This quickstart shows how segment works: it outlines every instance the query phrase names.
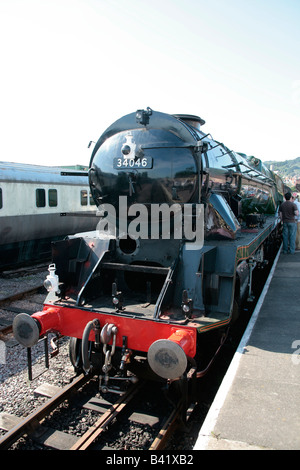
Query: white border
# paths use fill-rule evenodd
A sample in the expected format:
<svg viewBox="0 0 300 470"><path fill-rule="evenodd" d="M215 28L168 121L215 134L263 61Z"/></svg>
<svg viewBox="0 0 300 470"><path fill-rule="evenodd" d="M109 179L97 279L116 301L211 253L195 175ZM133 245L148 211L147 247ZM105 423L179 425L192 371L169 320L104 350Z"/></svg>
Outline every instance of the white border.
<svg viewBox="0 0 300 470"><path fill-rule="evenodd" d="M223 380L200 430L199 435L194 447L194 450L206 450L209 440L212 436L212 433L215 427L219 413L224 403L237 371L241 357L248 342L266 295L276 267L281 251L281 247L280 247L262 292L246 329Z"/></svg>

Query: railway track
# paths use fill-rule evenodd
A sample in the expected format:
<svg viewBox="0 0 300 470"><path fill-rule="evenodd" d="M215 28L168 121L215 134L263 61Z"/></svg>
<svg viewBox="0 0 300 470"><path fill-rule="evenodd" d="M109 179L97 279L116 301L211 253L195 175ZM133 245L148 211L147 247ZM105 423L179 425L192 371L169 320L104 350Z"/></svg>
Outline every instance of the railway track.
<svg viewBox="0 0 300 470"><path fill-rule="evenodd" d="M46 272L48 268L48 266L51 262L50 258L47 263L29 265L18 268L12 268L8 270L1 271L0 276L1 277L5 279L9 279L13 278L22 277L35 274L37 273Z"/></svg>
<svg viewBox="0 0 300 470"><path fill-rule="evenodd" d="M0 337L8 334L12 333L12 322L10 322L14 314L23 313L33 314L37 309L33 306L38 304L42 305L34 296L34 294L37 294L43 287L42 283L41 285L37 286L21 291L12 294L0 299L0 308L4 314L0 320ZM18 306L18 303L15 303L20 300L27 300L31 305L32 303L32 308Z"/></svg>
<svg viewBox="0 0 300 470"><path fill-rule="evenodd" d="M115 445L117 449L130 447L130 438L127 439L127 434L130 433L131 423L135 423L132 427L141 426L138 432L142 435L143 420L147 421L148 428L155 427L148 433L147 444L148 448L152 450L161 448L168 438L170 431L174 430L176 421L179 415L178 410L171 409L168 416L162 415L159 419L155 416L151 418L151 413L129 412L128 418L123 418L133 397L138 395L138 390L142 387L141 383L129 392L123 395L104 412L98 412L90 428L84 432L82 436L76 438L69 433L51 429L51 415L71 396L90 379L85 376L79 376L39 407L24 418L4 411L0 416L0 426L7 433L0 438L0 449L12 448L16 442L25 439L32 439L36 442L43 442L43 446L55 447L82 450L89 448L96 440L98 448L107 447L106 442L114 449L113 441L117 441ZM35 279L33 285L26 281L25 271L19 269L16 276L11 272L1 276L0 285L5 287L0 292L0 339L5 341L12 336L12 321L16 313L24 312L30 315L42 307L45 295L41 291L42 284L45 274L41 272L40 281ZM132 448L139 448L139 444L133 441ZM110 436L109 428L117 438ZM101 436L105 436L105 443L101 442ZM45 425L49 420L50 424ZM116 430L119 424L120 429Z"/></svg>
<svg viewBox="0 0 300 470"><path fill-rule="evenodd" d="M68 386L27 417L19 419L13 416L2 415L2 429L7 430L6 434L0 438L0 449L7 449L18 440L18 439L26 434L30 435L45 418L50 413L57 407L75 390L84 384L88 379L82 374ZM11 423L15 423L17 420L19 422L11 427Z"/></svg>
<svg viewBox="0 0 300 470"><path fill-rule="evenodd" d="M20 269L3 273L0 273L0 334L6 334L11 332L11 327L14 316L19 313L25 313L32 314L42 307L45 296L45 291L43 285L43 281L47 273L45 265L36 267Z"/></svg>
<svg viewBox="0 0 300 470"><path fill-rule="evenodd" d="M36 293L41 289L43 288L43 284L40 284L40 285L12 294L0 299L0 306L4 308L7 304L12 302L18 300L22 299L27 296L27 297L31 296ZM14 311L14 309L9 307L8 310Z"/></svg>
<svg viewBox="0 0 300 470"><path fill-rule="evenodd" d="M141 421L147 421L143 425L149 428L149 423L157 421L157 425L153 427L153 431L148 441L147 450L162 450L170 434L175 429L180 413L180 406L176 409L169 409L169 413L159 418L155 415L143 414L136 412L136 404L140 402L139 395L145 396L145 383L139 382L133 385L112 404L106 411L98 404L98 417L83 435L79 438L66 432L51 429L51 415L64 402L68 400L74 400L74 393L91 381L91 377L81 374L68 385L58 392L43 405L25 418L18 418L4 413L0 414L0 425L2 429L6 430L6 434L0 437L0 450L10 449L21 437L41 443L47 448L69 450L85 450L89 449L106 450L120 450L118 446L114 447L115 436L124 434L124 429L131 426L132 421L137 420L142 427ZM96 404L95 398L91 397L88 402ZM132 448L140 448L132 442ZM76 395L80 404L80 394Z"/></svg>

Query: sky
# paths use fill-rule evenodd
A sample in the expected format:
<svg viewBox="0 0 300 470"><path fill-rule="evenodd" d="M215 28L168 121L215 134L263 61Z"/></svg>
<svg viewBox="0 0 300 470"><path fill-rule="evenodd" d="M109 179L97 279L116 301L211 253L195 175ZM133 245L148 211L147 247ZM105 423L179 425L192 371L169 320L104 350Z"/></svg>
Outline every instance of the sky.
<svg viewBox="0 0 300 470"><path fill-rule="evenodd" d="M255 156L263 161L272 160L283 161L300 156L300 0L39 0L0 0L0 64L0 160L5 161L49 165L89 164L91 149L87 148L89 141L97 141L101 134L116 120L125 115L148 106L154 110L174 114L192 114L201 116L206 122L202 129L233 150Z"/></svg>

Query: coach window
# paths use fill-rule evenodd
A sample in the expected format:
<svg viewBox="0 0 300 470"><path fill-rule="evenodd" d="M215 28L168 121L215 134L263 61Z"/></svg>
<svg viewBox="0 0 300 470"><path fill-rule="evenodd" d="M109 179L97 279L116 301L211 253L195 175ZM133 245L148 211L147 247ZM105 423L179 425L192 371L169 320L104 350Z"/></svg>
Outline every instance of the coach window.
<svg viewBox="0 0 300 470"><path fill-rule="evenodd" d="M45 207L46 204L45 189L36 189L36 206L39 207Z"/></svg>
<svg viewBox="0 0 300 470"><path fill-rule="evenodd" d="M3 205L2 192L2 188L0 188L0 209L2 209Z"/></svg>
<svg viewBox="0 0 300 470"><path fill-rule="evenodd" d="M87 204L87 190L81 190L81 204L82 206L86 206Z"/></svg>
<svg viewBox="0 0 300 470"><path fill-rule="evenodd" d="M92 196L91 192L90 191L89 197L90 205L95 205L95 202Z"/></svg>
<svg viewBox="0 0 300 470"><path fill-rule="evenodd" d="M48 194L48 199L49 207L57 207L57 190L55 189L49 189Z"/></svg>

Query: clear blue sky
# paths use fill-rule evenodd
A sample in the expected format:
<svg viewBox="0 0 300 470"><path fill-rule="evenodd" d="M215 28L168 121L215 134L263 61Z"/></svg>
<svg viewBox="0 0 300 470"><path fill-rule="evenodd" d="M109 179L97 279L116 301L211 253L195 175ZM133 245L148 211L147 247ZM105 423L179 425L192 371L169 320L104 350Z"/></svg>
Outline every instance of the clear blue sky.
<svg viewBox="0 0 300 470"><path fill-rule="evenodd" d="M0 119L1 129L0 160L57 165L62 164L89 163L90 153L86 146L90 140L96 140L111 123L123 115L148 106L160 112L197 114L207 121L203 129L231 148L265 160L284 160L300 157L300 0L34 0L0 0L1 84Z"/></svg>

